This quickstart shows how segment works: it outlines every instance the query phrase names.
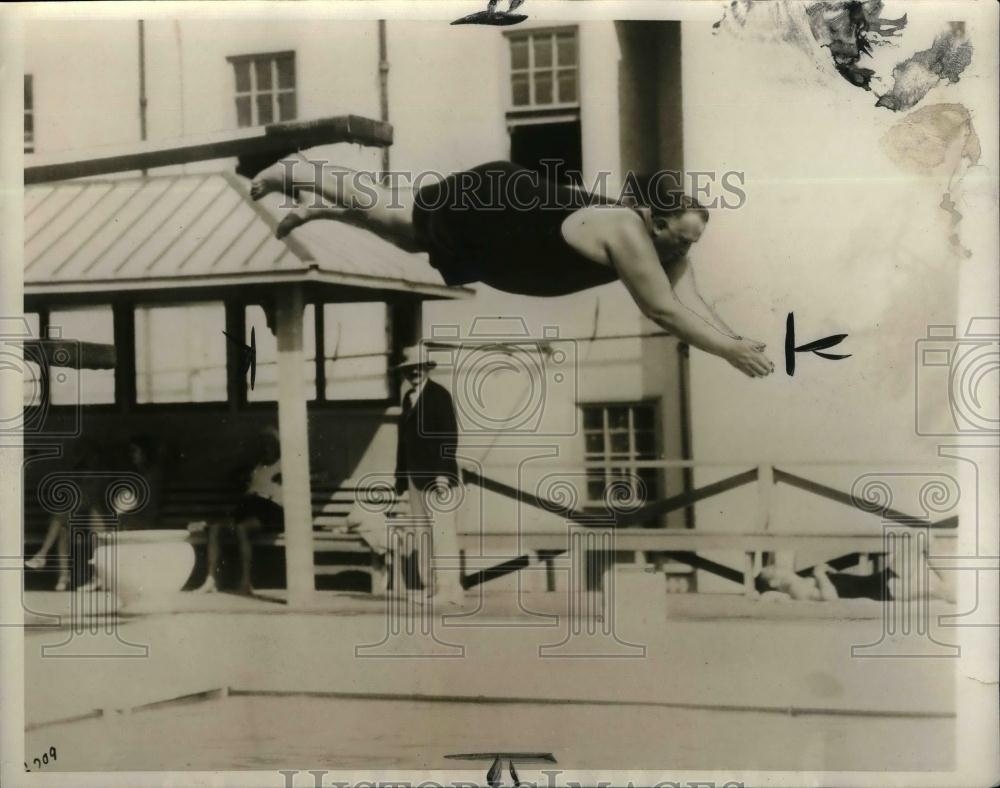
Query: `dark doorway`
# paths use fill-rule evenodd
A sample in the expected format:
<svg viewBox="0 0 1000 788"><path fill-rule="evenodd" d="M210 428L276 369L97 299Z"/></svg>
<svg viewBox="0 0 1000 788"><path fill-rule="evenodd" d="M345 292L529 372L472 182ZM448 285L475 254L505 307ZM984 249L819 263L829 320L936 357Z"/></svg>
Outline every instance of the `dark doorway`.
<svg viewBox="0 0 1000 788"><path fill-rule="evenodd" d="M541 172L553 172L554 166L550 160L562 162L558 169L558 173L571 173L571 180L576 185L581 185L582 159L581 123L577 121L516 125L511 130L511 158L514 163ZM542 164L543 160L550 161L547 167Z"/></svg>

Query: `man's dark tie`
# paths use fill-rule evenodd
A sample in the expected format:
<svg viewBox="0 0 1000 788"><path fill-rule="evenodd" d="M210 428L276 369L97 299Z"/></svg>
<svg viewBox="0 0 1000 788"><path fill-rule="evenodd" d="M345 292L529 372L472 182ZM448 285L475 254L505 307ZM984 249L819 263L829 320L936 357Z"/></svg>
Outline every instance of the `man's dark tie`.
<svg viewBox="0 0 1000 788"><path fill-rule="evenodd" d="M411 388L405 393L403 401L402 414L403 419L406 419L412 410L415 397L415 389Z"/></svg>

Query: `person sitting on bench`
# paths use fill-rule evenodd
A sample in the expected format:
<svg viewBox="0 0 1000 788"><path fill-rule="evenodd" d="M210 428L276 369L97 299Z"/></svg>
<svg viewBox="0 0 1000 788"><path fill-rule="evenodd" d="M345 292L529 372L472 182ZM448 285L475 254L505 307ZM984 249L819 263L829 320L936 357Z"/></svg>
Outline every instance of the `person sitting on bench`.
<svg viewBox="0 0 1000 788"><path fill-rule="evenodd" d="M265 531L281 533L284 529L284 514L282 502L280 447L277 430L270 426L262 432L261 437L263 445L256 465L252 470L245 494L239 499L226 522L209 524L208 555L208 575L204 583L197 591L214 593L218 588L218 577L221 566L221 532L223 528L235 531L241 560L240 565L241 572L238 593L249 595L253 593L251 582L252 549L251 532Z"/></svg>

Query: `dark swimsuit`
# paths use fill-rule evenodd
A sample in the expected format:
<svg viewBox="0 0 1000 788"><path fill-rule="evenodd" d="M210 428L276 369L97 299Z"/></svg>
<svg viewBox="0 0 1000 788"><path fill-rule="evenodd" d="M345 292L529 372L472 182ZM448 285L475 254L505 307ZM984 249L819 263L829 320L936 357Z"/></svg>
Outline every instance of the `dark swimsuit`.
<svg viewBox="0 0 1000 788"><path fill-rule="evenodd" d="M892 596L888 586L890 578L898 576L890 568L868 575L857 575L845 573L829 573L827 576L837 592L839 598L867 598L877 600L891 600Z"/></svg>
<svg viewBox="0 0 1000 788"><path fill-rule="evenodd" d="M478 166L416 189L413 222L418 241L429 252L431 265L439 270L448 285L460 285L478 281L504 292L534 296L554 296L572 293L618 280L614 268L591 261L572 248L564 239L560 230L565 219L581 207L614 202L546 179L541 175L504 160Z"/></svg>

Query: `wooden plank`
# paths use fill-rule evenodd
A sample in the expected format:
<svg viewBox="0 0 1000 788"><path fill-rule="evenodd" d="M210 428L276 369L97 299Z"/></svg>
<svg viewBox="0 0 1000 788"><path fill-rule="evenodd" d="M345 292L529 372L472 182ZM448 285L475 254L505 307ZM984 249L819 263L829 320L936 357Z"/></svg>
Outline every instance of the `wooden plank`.
<svg viewBox="0 0 1000 788"><path fill-rule="evenodd" d="M312 120L280 123L259 127L233 130L207 135L141 143L121 147L93 149L89 151L76 150L57 155L36 157L24 171L24 181L26 185L181 164L232 157L247 157L247 167L253 157L263 157L264 165L291 152L321 145L346 142L368 146L383 147L392 145L393 131L391 124L353 115L347 115Z"/></svg>
<svg viewBox="0 0 1000 788"><path fill-rule="evenodd" d="M114 369L116 364L116 350L114 344L88 342L66 339L28 339L23 341L25 357L30 360L44 357L49 366L77 369Z"/></svg>

